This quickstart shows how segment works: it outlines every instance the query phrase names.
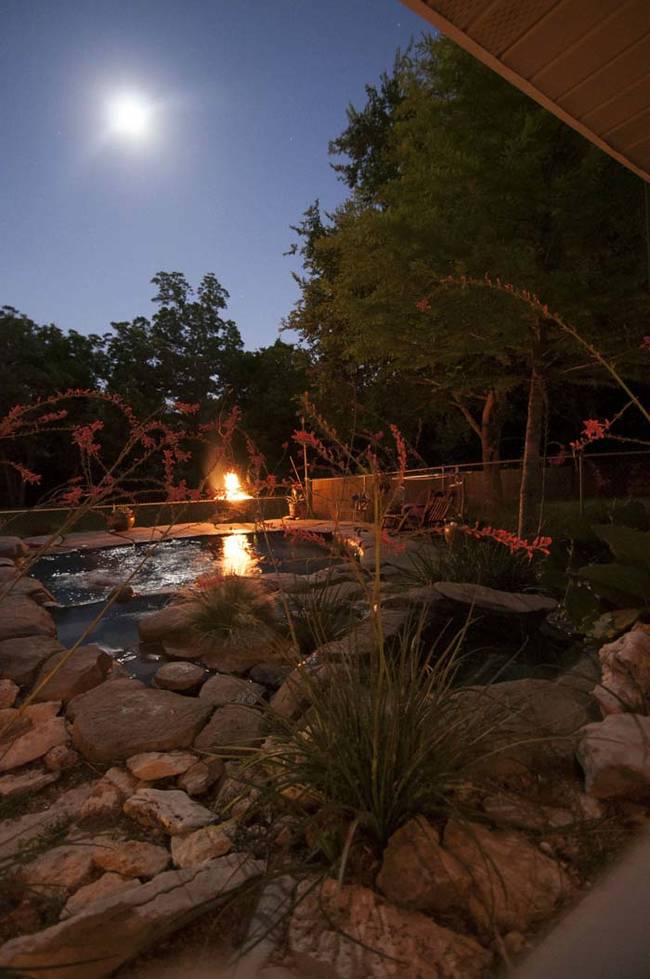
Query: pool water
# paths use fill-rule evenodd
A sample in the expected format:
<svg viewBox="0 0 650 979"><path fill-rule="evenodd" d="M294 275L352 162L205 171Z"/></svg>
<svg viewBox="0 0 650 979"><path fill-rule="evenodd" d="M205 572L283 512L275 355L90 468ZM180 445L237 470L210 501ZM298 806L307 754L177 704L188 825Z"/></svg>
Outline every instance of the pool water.
<svg viewBox="0 0 650 979"><path fill-rule="evenodd" d="M209 574L226 574L255 575L278 570L303 574L318 570L333 563L326 546L297 541L280 533L262 534L233 533L229 535L173 539L155 545L150 556L146 557L148 543L48 555L37 563L32 572L52 593L58 602L65 606L86 604L107 598L113 588L135 571L130 583L137 596L170 594L190 584L199 576Z"/></svg>
<svg viewBox="0 0 650 979"><path fill-rule="evenodd" d="M110 592L136 570L130 583L136 595L127 602L113 604L85 638L83 643L98 643L134 676L148 683L165 659L159 649L139 644L138 620L142 615L162 607L174 593L206 574L232 574L257 575L275 570L306 574L331 565L332 559L325 546L297 541L280 533L262 535L237 533L229 535L176 539L160 542L142 565L148 545L142 544L48 555L40 560L31 571L52 593L60 607L51 609L56 621L59 641L66 647L72 646L100 613Z"/></svg>

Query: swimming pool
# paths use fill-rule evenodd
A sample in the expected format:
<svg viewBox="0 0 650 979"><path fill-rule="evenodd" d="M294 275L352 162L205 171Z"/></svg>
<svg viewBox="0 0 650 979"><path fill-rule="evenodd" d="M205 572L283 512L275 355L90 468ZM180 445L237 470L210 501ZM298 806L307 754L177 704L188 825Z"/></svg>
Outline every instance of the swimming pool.
<svg viewBox="0 0 650 979"><path fill-rule="evenodd" d="M142 615L162 607L173 593L189 585L199 576L209 574L259 575L276 570L306 574L331 565L332 558L325 546L299 541L278 532L266 534L233 533L228 535L172 539L158 543L147 558L148 544L136 544L48 555L40 560L30 572L51 591L59 606L51 609L56 621L59 641L67 648L74 644L102 610L110 592L136 570L130 582L135 594L128 602L112 604L83 642L99 644L134 676L146 683L166 660L159 649L139 643L138 620Z"/></svg>
<svg viewBox="0 0 650 979"><path fill-rule="evenodd" d="M57 601L65 606L76 606L96 602L107 597L113 588L138 569L130 583L137 596L170 594L190 584L198 577L205 574L224 574L257 575L278 570L303 574L318 570L333 563L326 546L302 542L278 532L266 534L247 534L238 532L226 535L171 539L152 545L142 543L48 555L40 560L31 572L50 590ZM146 558L147 548L151 548L151 554Z"/></svg>

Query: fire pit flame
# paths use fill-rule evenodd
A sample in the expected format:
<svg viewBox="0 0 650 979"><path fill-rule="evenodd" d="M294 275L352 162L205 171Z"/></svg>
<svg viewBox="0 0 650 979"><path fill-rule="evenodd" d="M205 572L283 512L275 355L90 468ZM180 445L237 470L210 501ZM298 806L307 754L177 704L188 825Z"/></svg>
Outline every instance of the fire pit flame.
<svg viewBox="0 0 650 979"><path fill-rule="evenodd" d="M235 471L230 471L225 473L224 478L224 489L221 493L217 494L217 498L223 499L230 502L234 502L252 499L251 495L242 490L239 477Z"/></svg>

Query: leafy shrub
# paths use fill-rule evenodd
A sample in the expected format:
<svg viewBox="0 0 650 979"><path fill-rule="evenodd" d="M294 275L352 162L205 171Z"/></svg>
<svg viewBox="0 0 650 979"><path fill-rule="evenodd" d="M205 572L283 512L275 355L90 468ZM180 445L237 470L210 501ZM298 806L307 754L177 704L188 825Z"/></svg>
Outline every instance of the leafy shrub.
<svg viewBox="0 0 650 979"><path fill-rule="evenodd" d="M614 560L607 563L593 563L582 566L570 574L565 600L566 610L576 627L597 638L607 638L629 626L640 617L647 615L650 611L650 532L610 524L593 527L593 531L599 540L606 544Z"/></svg>

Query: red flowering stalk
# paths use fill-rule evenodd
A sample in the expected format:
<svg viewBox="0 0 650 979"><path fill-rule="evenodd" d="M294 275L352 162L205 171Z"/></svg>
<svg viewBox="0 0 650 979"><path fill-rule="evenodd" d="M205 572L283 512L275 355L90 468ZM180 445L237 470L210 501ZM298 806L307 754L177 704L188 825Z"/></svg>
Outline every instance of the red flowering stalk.
<svg viewBox="0 0 650 979"><path fill-rule="evenodd" d="M396 425L391 424L390 427L395 443L398 462L399 476L400 480L403 480L406 471L407 463L407 447L404 439Z"/></svg>
<svg viewBox="0 0 650 979"><path fill-rule="evenodd" d="M489 526L481 528L478 524L473 526L467 525L461 525L456 529L476 539L492 539L506 547L512 554L523 552L531 559L536 552L548 555L552 541L552 537L538 536L531 541L521 538L515 533L502 529Z"/></svg>
<svg viewBox="0 0 650 979"><path fill-rule="evenodd" d="M570 443L571 449L575 452L581 451L590 443L606 438L611 427L611 422L607 420L589 419L583 421L583 431L580 438Z"/></svg>

